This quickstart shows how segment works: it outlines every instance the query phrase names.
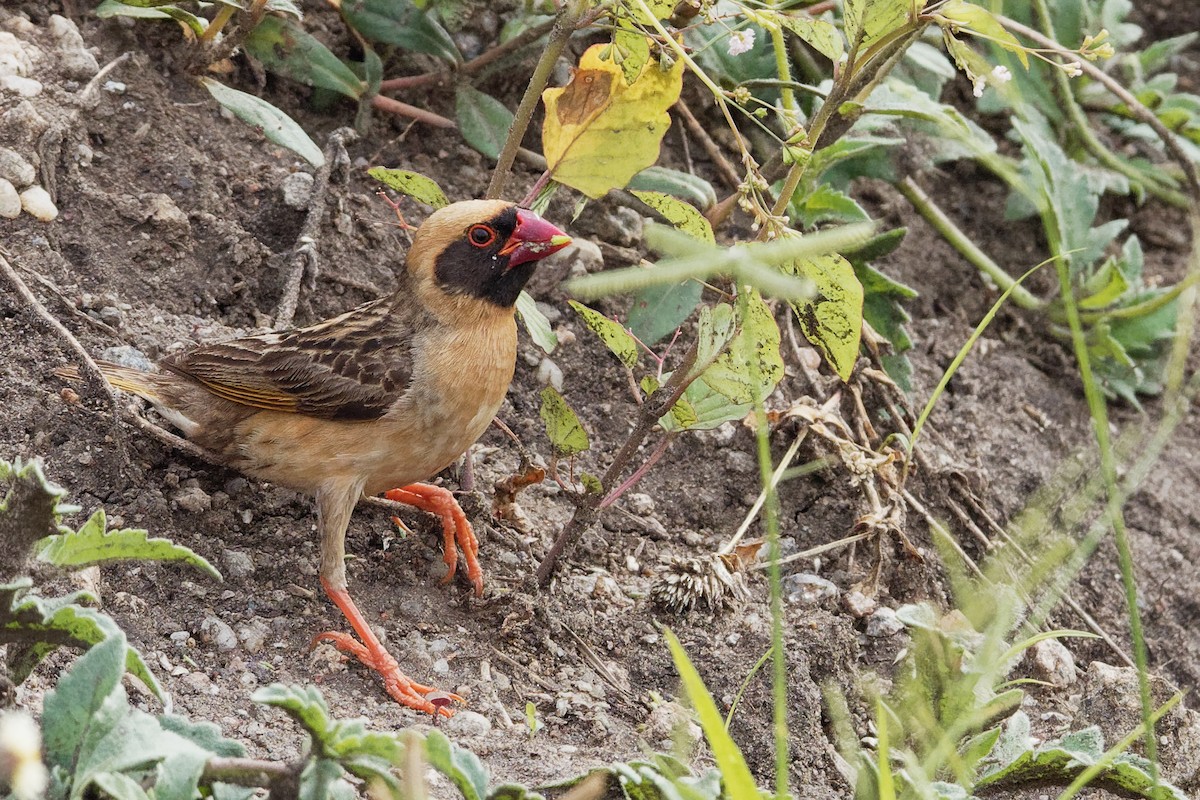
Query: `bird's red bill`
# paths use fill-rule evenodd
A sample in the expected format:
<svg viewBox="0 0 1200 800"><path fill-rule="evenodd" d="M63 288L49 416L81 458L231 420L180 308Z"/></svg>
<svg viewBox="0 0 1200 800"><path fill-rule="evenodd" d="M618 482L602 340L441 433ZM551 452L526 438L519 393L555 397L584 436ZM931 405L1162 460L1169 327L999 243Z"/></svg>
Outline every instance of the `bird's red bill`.
<svg viewBox="0 0 1200 800"><path fill-rule="evenodd" d="M562 249L571 243L571 238L556 227L531 211L517 209L517 226L500 251L500 255L508 256L508 268L546 257Z"/></svg>

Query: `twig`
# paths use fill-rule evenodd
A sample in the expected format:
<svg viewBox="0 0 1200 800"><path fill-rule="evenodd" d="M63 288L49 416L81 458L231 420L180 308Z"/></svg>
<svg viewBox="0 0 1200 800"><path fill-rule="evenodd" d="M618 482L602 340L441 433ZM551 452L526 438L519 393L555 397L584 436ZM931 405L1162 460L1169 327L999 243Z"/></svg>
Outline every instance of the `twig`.
<svg viewBox="0 0 1200 800"><path fill-rule="evenodd" d="M441 128L456 128L457 126L454 121L433 112L381 95L376 95L370 100L373 107L386 112L409 118Z"/></svg>
<svg viewBox="0 0 1200 800"><path fill-rule="evenodd" d="M690 110L686 102L681 99L675 107L691 134L697 138L713 163L722 179L727 185L730 190L736 191L742 181L741 175L725 155L720 146L716 143Z"/></svg>
<svg viewBox="0 0 1200 800"><path fill-rule="evenodd" d="M127 51L109 62L99 70L96 74L84 87L77 96L79 103L84 104L88 103L96 92L101 83L114 69L130 59L134 53Z"/></svg>
<svg viewBox="0 0 1200 800"><path fill-rule="evenodd" d="M297 246L292 255L292 267L285 282L283 293L277 308L273 327L277 330L291 327L298 304L301 285L307 275L310 290L315 287L315 280L320 268L316 244L325 215L329 180L334 168L347 166L350 161L344 145L357 138L357 133L351 128L339 128L330 134L325 150L325 164L317 171L310 195L306 218L297 240Z"/></svg>
<svg viewBox="0 0 1200 800"><path fill-rule="evenodd" d="M534 42L550 31L555 24L555 20L549 20L524 31L516 37L485 52L463 64L456 72L460 75L473 75L492 63ZM405 76L382 81L380 85L380 92L392 91L397 89L414 88L434 84L441 84L451 81L455 73L443 70L412 76Z"/></svg>
<svg viewBox="0 0 1200 800"><path fill-rule="evenodd" d="M298 796L300 770L304 764L293 764L248 758L226 757L214 756L207 761L199 780L201 784L210 786L214 783L221 783L269 789L272 797L286 798Z"/></svg>
<svg viewBox="0 0 1200 800"><path fill-rule="evenodd" d="M807 427L800 431L771 476L770 484L761 491L738 529L728 542L718 550L718 554L727 554L732 553L745 534L765 503L769 492L774 491L807 435L808 431Z"/></svg>
<svg viewBox="0 0 1200 800"><path fill-rule="evenodd" d="M557 695L561 690L562 687L557 685L534 672L531 668L504 653L493 646L491 648L494 654L504 663L515 669L522 671L530 679L540 687L553 695Z"/></svg>
<svg viewBox="0 0 1200 800"><path fill-rule="evenodd" d="M120 406L115 392L106 380L92 357L71 332L51 314L30 290L8 260L8 253L0 247L0 269L28 306L56 333L61 337L82 361L90 385L94 388L98 387L107 396L111 412L111 423L113 431L113 440L124 463L128 460L123 441L116 429Z"/></svg>
<svg viewBox="0 0 1200 800"><path fill-rule="evenodd" d="M604 490L613 485L662 416L667 413L682 396L690 384L699 374L699 370L694 370L698 347L694 345L674 372L670 380L641 407L635 426L601 478L599 483ZM603 494L588 493L576 498L577 505L571 519L567 522L538 567L536 577L538 585L544 587L549 584L557 564L569 544L583 531L587 530L598 518Z"/></svg>

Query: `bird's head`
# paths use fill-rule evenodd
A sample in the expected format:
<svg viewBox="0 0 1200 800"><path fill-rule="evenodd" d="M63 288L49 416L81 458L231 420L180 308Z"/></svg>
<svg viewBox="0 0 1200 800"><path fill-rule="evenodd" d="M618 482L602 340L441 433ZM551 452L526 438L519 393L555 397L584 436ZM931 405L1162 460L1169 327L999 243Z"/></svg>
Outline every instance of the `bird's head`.
<svg viewBox="0 0 1200 800"><path fill-rule="evenodd" d="M570 237L532 212L503 201L491 200L471 200L454 203L435 212L417 229L408 258L408 269L419 279L432 280L441 291L452 296L466 296L480 299L501 308L511 308L535 269L537 261L567 246L571 241Z"/></svg>

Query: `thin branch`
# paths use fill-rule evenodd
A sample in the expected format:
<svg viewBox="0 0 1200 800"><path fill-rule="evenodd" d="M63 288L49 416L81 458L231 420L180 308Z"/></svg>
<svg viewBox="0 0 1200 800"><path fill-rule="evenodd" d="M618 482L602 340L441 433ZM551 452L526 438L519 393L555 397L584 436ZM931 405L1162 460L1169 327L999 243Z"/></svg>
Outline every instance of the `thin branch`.
<svg viewBox="0 0 1200 800"><path fill-rule="evenodd" d="M524 31L512 39L488 50L477 57L464 63L457 71L459 75L472 75L479 72L492 63L531 44L549 32L555 24L555 20L549 20ZM384 92L447 83L453 78L454 73L445 69L413 76L404 76L382 81L379 91Z"/></svg>
<svg viewBox="0 0 1200 800"><path fill-rule="evenodd" d="M30 290L7 259L7 253L0 248L0 270L14 287L18 294L33 311L41 319L76 353L82 363L90 384L97 386L104 392L108 399L111 412L111 420L114 431L113 439L121 456L123 461L127 461L123 440L116 431L117 421L120 414L120 405L114 391L89 353L69 330L51 314Z"/></svg>

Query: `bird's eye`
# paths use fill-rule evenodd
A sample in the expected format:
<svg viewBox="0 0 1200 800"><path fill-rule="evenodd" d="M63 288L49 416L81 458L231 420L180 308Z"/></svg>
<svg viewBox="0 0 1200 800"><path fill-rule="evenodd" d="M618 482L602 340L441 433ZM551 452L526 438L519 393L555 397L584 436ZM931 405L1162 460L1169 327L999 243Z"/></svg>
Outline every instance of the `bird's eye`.
<svg viewBox="0 0 1200 800"><path fill-rule="evenodd" d="M496 231L487 225L478 224L471 227L468 232L468 238L473 245L480 248L486 247L492 244L496 238Z"/></svg>

